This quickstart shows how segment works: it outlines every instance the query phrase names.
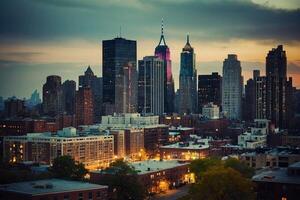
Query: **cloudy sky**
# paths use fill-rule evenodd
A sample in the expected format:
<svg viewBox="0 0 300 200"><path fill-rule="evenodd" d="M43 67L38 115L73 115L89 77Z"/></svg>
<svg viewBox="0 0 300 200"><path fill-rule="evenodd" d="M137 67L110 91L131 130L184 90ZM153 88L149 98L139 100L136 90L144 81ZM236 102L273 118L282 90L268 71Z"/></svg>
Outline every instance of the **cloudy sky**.
<svg viewBox="0 0 300 200"><path fill-rule="evenodd" d="M55 74L62 76L63 80L69 79L78 80L78 75L82 74L89 64L97 75L101 76L102 66L101 59L101 41L105 39L112 39L118 35L121 25L123 38L137 40L138 48L138 59L148 55L152 55L159 40L161 18L164 18L166 43L170 46L173 65L173 71L176 87L178 87L179 60L180 52L185 43L186 34L190 33L190 41L197 54L197 66L198 74L205 74L217 71L221 73L222 69L222 62L229 53L236 53L242 64L243 74L246 80L250 77L252 69L261 69L264 75L265 58L268 51L279 44L283 44L288 56L288 74L294 78L294 85L300 88L300 0L294 0L0 0L0 96L8 97L14 95L27 98L34 89L41 91L42 85L45 81L47 75Z"/></svg>

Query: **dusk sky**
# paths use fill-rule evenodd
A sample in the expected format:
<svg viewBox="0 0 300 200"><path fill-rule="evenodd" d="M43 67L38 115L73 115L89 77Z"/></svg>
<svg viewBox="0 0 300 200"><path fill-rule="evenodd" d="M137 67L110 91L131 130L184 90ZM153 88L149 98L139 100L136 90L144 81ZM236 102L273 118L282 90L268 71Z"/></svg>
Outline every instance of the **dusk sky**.
<svg viewBox="0 0 300 200"><path fill-rule="evenodd" d="M265 58L269 50L282 43L287 52L288 64L288 74L294 78L294 86L300 88L300 0L156 0L0 0L0 96L6 97L14 95L21 98L30 96L33 90L38 89L41 93L42 85L48 75L60 75L63 80L71 79L78 82L78 75L83 74L89 64L97 76L101 76L102 70L101 56L102 52L102 40L115 38L118 34L121 25L123 38L137 40L138 50L138 59L153 54L160 37L161 17L164 21L166 44L170 46L174 79L176 88L178 87L178 81L180 53L185 43L187 32L190 36L190 43L195 48L198 74L206 74L215 71L222 73L222 61L231 53L237 54L242 66L244 82L250 77L253 69L260 69L264 75L265 67Z"/></svg>

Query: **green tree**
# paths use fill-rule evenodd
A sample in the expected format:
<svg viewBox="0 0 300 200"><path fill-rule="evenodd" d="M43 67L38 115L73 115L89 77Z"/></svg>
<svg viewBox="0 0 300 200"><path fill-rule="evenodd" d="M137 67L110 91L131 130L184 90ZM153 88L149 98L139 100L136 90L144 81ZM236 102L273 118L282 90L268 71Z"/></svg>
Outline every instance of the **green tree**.
<svg viewBox="0 0 300 200"><path fill-rule="evenodd" d="M54 173L56 177L60 178L73 179L78 180L82 180L84 177L88 172L87 170L82 163L77 163L71 156L65 155L66 156L61 156L54 159L53 164L53 165L50 170Z"/></svg>
<svg viewBox="0 0 300 200"><path fill-rule="evenodd" d="M190 191L190 195L189 199L194 200L235 200L239 200L241 199L246 200L250 200L254 199L254 195L252 182L248 179L244 177L237 171L229 167L226 168L222 166L215 166L210 168L205 172L204 172L202 177L200 181L194 185Z"/></svg>
<svg viewBox="0 0 300 200"><path fill-rule="evenodd" d="M196 174L197 179L201 179L200 178L204 172L205 172L210 168L214 166L219 166L223 164L219 158L211 157L209 158L195 160L191 162L190 167L191 171Z"/></svg>
<svg viewBox="0 0 300 200"><path fill-rule="evenodd" d="M100 180L99 184L109 185L109 191L111 194L113 200L126 200L130 199L135 200L141 200L145 199L146 195L146 190L142 183L138 180L137 173L132 166L131 166L126 162L122 160L118 160L114 162L110 164L110 166L106 171L105 173L109 173L113 175L109 176Z"/></svg>
<svg viewBox="0 0 300 200"><path fill-rule="evenodd" d="M229 167L239 172L244 176L248 178L250 178L254 175L255 171L254 169L248 166L244 163L235 158L230 158L226 160L225 159L224 165L225 167Z"/></svg>

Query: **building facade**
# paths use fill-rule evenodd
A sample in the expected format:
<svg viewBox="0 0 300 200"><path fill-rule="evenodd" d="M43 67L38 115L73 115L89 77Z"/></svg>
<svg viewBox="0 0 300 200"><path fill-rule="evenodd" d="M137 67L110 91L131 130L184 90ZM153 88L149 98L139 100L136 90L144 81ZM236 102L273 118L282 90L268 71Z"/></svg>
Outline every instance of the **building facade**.
<svg viewBox="0 0 300 200"><path fill-rule="evenodd" d="M119 37L112 40L104 40L102 43L102 60L103 68L102 66L103 84L103 107L105 114L111 114L115 112L120 113L135 112L137 105L137 81L136 62L137 58L136 47L136 41L131 40L127 40Z"/></svg>
<svg viewBox="0 0 300 200"><path fill-rule="evenodd" d="M146 114L162 115L164 112L164 84L165 74L164 61L159 58L155 56L147 56L139 61L138 92L138 112Z"/></svg>
<svg viewBox="0 0 300 200"><path fill-rule="evenodd" d="M214 72L210 75L199 75L198 78L198 110L201 114L202 112L202 107L208 103L212 102L216 105L221 106L222 82L222 77L216 72Z"/></svg>
<svg viewBox="0 0 300 200"><path fill-rule="evenodd" d="M173 113L174 111L174 100L175 96L174 83L172 72L172 68L170 54L170 50L165 41L163 30L163 24L162 24L160 41L158 45L155 49L155 55L164 61L165 77L164 82L165 80L164 87L164 105L165 113Z"/></svg>
<svg viewBox="0 0 300 200"><path fill-rule="evenodd" d="M91 88L88 88L80 87L78 91L76 93L76 122L77 126L80 125L86 125L93 124L93 113L94 115L93 108L93 99L92 92Z"/></svg>
<svg viewBox="0 0 300 200"><path fill-rule="evenodd" d="M242 82L243 82L241 74L241 66L240 62L237 58L237 55L231 54L229 54L227 59L224 60L223 65L223 69L222 90L222 109L224 113L227 118L235 120L239 120L241 119L242 93Z"/></svg>
<svg viewBox="0 0 300 200"><path fill-rule="evenodd" d="M63 113L63 92L61 82L61 77L53 75L52 76L48 76L47 79L46 83L43 86L43 102L42 107L43 105L43 110L44 114L51 116L55 116L55 115Z"/></svg>
<svg viewBox="0 0 300 200"><path fill-rule="evenodd" d="M63 96L64 110L67 114L71 115L75 114L75 109L76 91L76 82L72 80L67 80L62 84L63 92Z"/></svg>
<svg viewBox="0 0 300 200"><path fill-rule="evenodd" d="M181 57L180 73L179 78L179 113L183 114L184 113L197 113L197 71L195 66L196 62L196 56L194 52L194 50L191 46L189 42L189 36L187 36L187 40L186 44L182 50Z"/></svg>

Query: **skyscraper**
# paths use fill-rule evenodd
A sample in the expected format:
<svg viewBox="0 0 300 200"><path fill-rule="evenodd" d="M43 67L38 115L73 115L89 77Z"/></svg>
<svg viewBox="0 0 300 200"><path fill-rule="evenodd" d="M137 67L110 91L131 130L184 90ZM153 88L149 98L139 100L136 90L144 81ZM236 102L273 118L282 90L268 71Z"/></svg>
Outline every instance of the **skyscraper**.
<svg viewBox="0 0 300 200"><path fill-rule="evenodd" d="M85 72L85 74L80 76L79 77L79 87L90 88L91 88L92 92L93 104L93 121L96 122L100 122L101 120L102 100L102 77L98 77L95 75L94 74L92 70L89 66Z"/></svg>
<svg viewBox="0 0 300 200"><path fill-rule="evenodd" d="M46 83L43 86L43 110L44 114L51 116L54 116L63 113L63 94L61 82L61 77L54 75L50 76L48 76L47 79Z"/></svg>
<svg viewBox="0 0 300 200"><path fill-rule="evenodd" d="M267 118L266 113L266 77L264 76L258 76L260 77L256 77L255 82L255 118L258 119L265 119Z"/></svg>
<svg viewBox="0 0 300 200"><path fill-rule="evenodd" d="M156 115L160 115L164 113L164 80L165 76L164 61L159 58L155 56L147 56L142 59L144 60L139 60L138 91L138 113L151 113Z"/></svg>
<svg viewBox="0 0 300 200"><path fill-rule="evenodd" d="M240 120L241 118L241 109L242 103L241 105L242 95L242 84L241 67L240 62L237 58L237 55L231 54L229 54L227 59L224 60L223 65L223 70L222 91L222 105L223 111L226 117L230 119L236 120Z"/></svg>
<svg viewBox="0 0 300 200"><path fill-rule="evenodd" d="M189 36L187 36L187 41L183 49L182 48L181 59L180 71L179 84L179 113L183 114L184 113L196 113L197 111L197 72L195 66L196 54L195 56L194 50L191 46L189 42Z"/></svg>
<svg viewBox="0 0 300 200"><path fill-rule="evenodd" d="M166 44L163 31L163 22L162 24L161 31L161 35L160 40L158 45L155 49L155 56L157 56L164 61L165 75L164 94L165 106L164 104L165 113L172 113L174 110L174 99L175 95L174 86L174 82L172 74L172 69L170 56L170 52L169 48Z"/></svg>
<svg viewBox="0 0 300 200"><path fill-rule="evenodd" d="M136 51L136 41L123 39L125 38L118 37L112 40L104 40L102 43L103 49L102 62L103 66L102 70L103 78L103 105L105 114L111 114L114 112L120 113L125 112L135 112L137 105L137 82L136 59L137 58Z"/></svg>
<svg viewBox="0 0 300 200"><path fill-rule="evenodd" d="M245 86L245 106L243 109L243 115L244 113L243 119L247 121L253 121L256 117L256 81L260 75L260 71L258 70L253 70L253 78L250 78Z"/></svg>
<svg viewBox="0 0 300 200"><path fill-rule="evenodd" d="M286 53L283 49L283 45L279 45L277 48L273 48L268 54L266 58L266 71L267 85L266 98L266 102L267 108L266 106L267 117L271 122L275 124L276 127L285 128L286 126L286 96L287 62Z"/></svg>
<svg viewBox="0 0 300 200"><path fill-rule="evenodd" d="M216 72L214 72L210 75L199 75L198 78L198 111L202 113L202 107L207 104L211 102L212 102L216 105L221 106L221 96L222 90L221 92L222 81L222 77Z"/></svg>
<svg viewBox="0 0 300 200"><path fill-rule="evenodd" d="M62 85L63 91L63 95L64 111L67 113L65 114L71 115L75 114L75 105L76 87L76 82L72 80L66 80Z"/></svg>
<svg viewBox="0 0 300 200"><path fill-rule="evenodd" d="M76 122L77 126L82 125L88 125L93 124L93 103L92 92L91 88L83 87L79 87L78 91L76 93Z"/></svg>

